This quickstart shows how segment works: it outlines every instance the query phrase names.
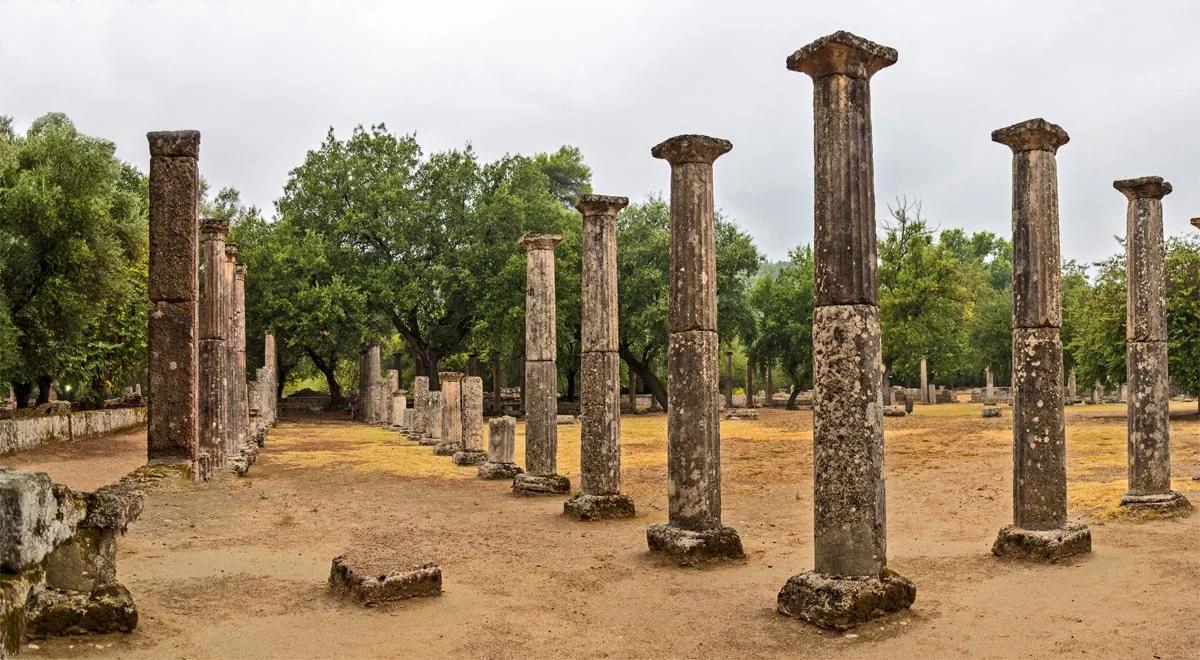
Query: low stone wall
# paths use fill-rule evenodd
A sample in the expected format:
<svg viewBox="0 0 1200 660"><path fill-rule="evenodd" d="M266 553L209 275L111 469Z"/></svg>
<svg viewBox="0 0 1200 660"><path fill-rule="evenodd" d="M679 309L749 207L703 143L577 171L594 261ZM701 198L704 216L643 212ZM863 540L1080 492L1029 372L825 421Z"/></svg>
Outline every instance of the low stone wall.
<svg viewBox="0 0 1200 660"><path fill-rule="evenodd" d="M33 448L46 443L86 439L113 432L143 425L146 421L146 408L117 408L5 420L0 420L0 455Z"/></svg>

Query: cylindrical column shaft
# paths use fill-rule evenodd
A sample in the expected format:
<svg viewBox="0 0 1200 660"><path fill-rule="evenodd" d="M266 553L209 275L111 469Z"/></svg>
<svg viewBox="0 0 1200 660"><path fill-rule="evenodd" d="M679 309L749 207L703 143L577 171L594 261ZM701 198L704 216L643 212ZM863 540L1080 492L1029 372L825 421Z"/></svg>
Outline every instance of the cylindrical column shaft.
<svg viewBox="0 0 1200 660"><path fill-rule="evenodd" d="M728 350L725 354L726 360L726 366L725 375L726 379L725 386L725 404L726 408L733 408L733 383L734 379L733 372L733 352Z"/></svg>
<svg viewBox="0 0 1200 660"><path fill-rule="evenodd" d="M204 279L200 310L200 339L199 372L200 376L199 441L200 452L208 454L208 461L214 466L223 466L226 461L226 425L228 418L229 394L226 387L226 377L228 341L228 325L226 321L227 294L224 289L225 239L228 223L223 220L208 218L201 221L201 247L203 255Z"/></svg>
<svg viewBox="0 0 1200 660"><path fill-rule="evenodd" d="M929 398L929 389L927 363L926 357L922 356L920 361L919 370L919 375L920 387L919 398L921 403L926 404L933 403Z"/></svg>
<svg viewBox="0 0 1200 660"><path fill-rule="evenodd" d="M462 382L464 375L460 372L439 372L439 379L441 386L442 416L442 429L441 440L446 446L456 450L462 448L463 442Z"/></svg>
<svg viewBox="0 0 1200 660"><path fill-rule="evenodd" d="M427 437L429 429L428 421L429 409L429 384L427 376L415 376L413 382L414 402L411 434L416 438Z"/></svg>
<svg viewBox="0 0 1200 660"><path fill-rule="evenodd" d="M200 135L196 130L170 132L151 132L147 136L151 156L149 182L149 273L147 286L150 303L148 338L149 408L148 412L147 457L150 462L185 462L190 464L193 478L203 477L198 462L198 329L197 325L199 185L198 158Z"/></svg>
<svg viewBox="0 0 1200 660"><path fill-rule="evenodd" d="M235 269L235 287L234 296L236 320L233 347L236 351L236 369L234 375L234 390L237 408L237 450L246 445L249 437L249 402L247 377L245 288L246 268L244 264L238 263Z"/></svg>
<svg viewBox="0 0 1200 660"><path fill-rule="evenodd" d="M484 398L483 381L479 376L471 376L465 378L463 382L463 438L464 450L472 452L481 452L485 451L483 435L483 402Z"/></svg>

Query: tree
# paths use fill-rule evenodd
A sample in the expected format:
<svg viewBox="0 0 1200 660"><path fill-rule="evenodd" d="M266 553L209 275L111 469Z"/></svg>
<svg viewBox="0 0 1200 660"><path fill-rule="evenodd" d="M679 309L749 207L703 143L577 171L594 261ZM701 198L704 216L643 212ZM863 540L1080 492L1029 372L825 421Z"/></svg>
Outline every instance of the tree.
<svg viewBox="0 0 1200 660"><path fill-rule="evenodd" d="M1169 372L1172 385L1185 391L1196 393L1200 398L1200 241L1193 237L1182 239L1176 238L1168 239L1165 266L1166 292L1166 303L1168 315L1168 329Z"/></svg>
<svg viewBox="0 0 1200 660"><path fill-rule="evenodd" d="M755 341L748 351L767 364L779 362L791 381L792 389L787 405L788 409L796 409L796 398L805 386L811 387L812 371L812 335L814 304L814 261L811 246L800 246L790 253L788 262L770 272L760 274L749 289L748 302L758 326L755 335Z"/></svg>
<svg viewBox="0 0 1200 660"><path fill-rule="evenodd" d="M1089 385L1094 383L1113 384L1125 382L1125 259L1122 253L1096 264L1097 274L1094 284L1088 289L1077 293L1078 300L1072 300L1071 311L1064 316L1072 319L1073 329L1068 348L1076 368L1078 380Z"/></svg>

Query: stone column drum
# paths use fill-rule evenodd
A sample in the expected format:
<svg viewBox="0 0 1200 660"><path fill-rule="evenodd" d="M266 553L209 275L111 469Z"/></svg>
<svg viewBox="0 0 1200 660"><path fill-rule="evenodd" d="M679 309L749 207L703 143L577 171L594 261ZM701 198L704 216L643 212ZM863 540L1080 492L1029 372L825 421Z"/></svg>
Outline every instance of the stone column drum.
<svg viewBox="0 0 1200 660"><path fill-rule="evenodd" d="M228 325L226 321L226 294L224 290L225 239L229 223L221 219L205 218L200 224L204 271L204 286L201 297L199 335L199 373L200 391L199 414L199 452L207 457L201 461L213 467L225 466L226 461L226 429L229 400L226 384L226 358Z"/></svg>
<svg viewBox="0 0 1200 660"><path fill-rule="evenodd" d="M199 189L198 158L200 135L196 130L147 133L151 157L149 179L149 261L148 294L150 302L148 333L149 406L148 411L147 456L149 463L188 463L193 478L201 478L203 470L198 460L198 301L198 211Z"/></svg>
<svg viewBox="0 0 1200 660"><path fill-rule="evenodd" d="M726 360L726 367L725 374L726 378L725 387L725 407L733 409L733 352L728 350L725 354Z"/></svg>
<svg viewBox="0 0 1200 660"><path fill-rule="evenodd" d="M380 422L381 368L381 350L378 343L374 343L368 346L366 357L366 383L365 390L362 394L363 406L365 413L364 421L374 424Z"/></svg>
<svg viewBox="0 0 1200 660"><path fill-rule="evenodd" d="M1159 177L1152 176L1114 182L1114 187L1125 195L1128 200L1126 246L1127 284L1126 360L1128 388L1121 386L1127 402L1128 490L1121 499L1121 505L1128 508L1170 513L1188 511L1192 507L1186 497L1171 488L1168 361L1162 206L1162 198L1172 191L1172 185Z"/></svg>
<svg viewBox="0 0 1200 660"><path fill-rule="evenodd" d="M985 371L985 375L986 383L984 399L985 403L990 404L994 403L994 388L993 373L989 364Z"/></svg>
<svg viewBox="0 0 1200 660"><path fill-rule="evenodd" d="M427 412L427 434L419 440L419 444L427 446L436 446L441 443L443 436L443 404L443 391L431 391L429 395L429 402Z"/></svg>
<svg viewBox="0 0 1200 660"><path fill-rule="evenodd" d="M1091 535L1086 525L1067 521L1066 446L1062 373L1063 359L1060 332L1062 322L1060 244L1056 151L1070 139L1062 127L1037 118L994 131L991 139L1012 149L1013 305L1013 365L1012 372L1014 467L1014 523L1001 529L991 551L997 556L1050 562L1091 550Z"/></svg>
<svg viewBox="0 0 1200 660"><path fill-rule="evenodd" d="M581 295L581 371L582 377L580 403L581 440L581 491L564 503L564 513L583 521L629 517L636 515L633 500L620 492L620 359L618 351L618 324L616 219L618 214L628 203L628 198L585 194L575 204L583 219L581 254L582 268Z"/></svg>
<svg viewBox="0 0 1200 660"><path fill-rule="evenodd" d="M646 539L651 552L664 554L683 564L745 557L737 530L721 523L719 348L717 332L716 269L713 162L733 148L730 141L701 135L679 135L652 147L651 156L666 160L671 168L668 327L668 523L649 526Z"/></svg>
<svg viewBox="0 0 1200 660"><path fill-rule="evenodd" d="M395 425L402 434L407 434L411 429L411 420L407 397L408 393L407 390L398 389L393 396L393 404Z"/></svg>
<svg viewBox="0 0 1200 660"><path fill-rule="evenodd" d="M391 369L387 371L383 392L383 401L385 412L384 420L389 428L398 426L399 422L399 411L396 407L396 394L399 389L399 372L395 369Z"/></svg>
<svg viewBox="0 0 1200 660"><path fill-rule="evenodd" d="M512 479L523 470L514 463L515 441L515 420L511 415L489 419L488 440L488 459L478 466L478 478L488 480Z"/></svg>
<svg viewBox="0 0 1200 660"><path fill-rule="evenodd" d="M813 327L814 570L790 577L777 596L778 611L826 628L843 629L910 606L917 594L912 582L887 567L881 377L882 363L876 276L876 238L869 81L872 75L897 61L896 51L845 32L839 32L816 40L788 57L787 68L810 75L814 90L814 211L815 303Z"/></svg>
<svg viewBox="0 0 1200 660"><path fill-rule="evenodd" d="M227 242L225 248L225 261L223 271L223 289L226 295L225 316L227 341L225 355L226 364L225 375L225 384L228 402L225 442L226 452L229 457L235 456L240 446L238 439L238 427L240 415L236 378L238 366L238 358L236 344L237 325L236 280L235 272L239 253L239 246L235 243Z"/></svg>
<svg viewBox="0 0 1200 660"><path fill-rule="evenodd" d="M929 389L927 365L927 361L926 357L922 356L920 362L920 393L919 395L921 404L926 404L935 403L929 399Z"/></svg>
<svg viewBox="0 0 1200 660"><path fill-rule="evenodd" d="M419 441L428 436L428 422L430 395L428 377L424 376L415 376L413 382L414 402L412 427L409 434L410 439Z"/></svg>
<svg viewBox="0 0 1200 660"><path fill-rule="evenodd" d="M236 448L239 452L247 445L249 438L249 408L248 385L246 377L247 366L246 347L246 323L245 290L246 266L240 262L235 266L234 277L234 297L235 311L234 342L232 347L236 352L236 365L233 377L233 394L237 403L237 443Z"/></svg>
<svg viewBox="0 0 1200 660"><path fill-rule="evenodd" d="M514 478L513 491L520 494L565 494L571 490L568 478L557 474L557 400L555 250L562 235L526 234L519 242L525 247L527 258L525 377L524 395L526 412L526 472Z"/></svg>
<svg viewBox="0 0 1200 660"><path fill-rule="evenodd" d="M483 438L483 406L484 394L482 377L476 376L468 376L463 380L462 389L462 429L463 439L462 448L453 455L453 460L456 465L477 465L487 460L487 455L484 449Z"/></svg>
<svg viewBox="0 0 1200 660"><path fill-rule="evenodd" d="M439 380L441 384L441 412L442 426L441 441L435 446L434 453L438 455L452 456L463 448L462 382L465 375L461 372L439 372Z"/></svg>

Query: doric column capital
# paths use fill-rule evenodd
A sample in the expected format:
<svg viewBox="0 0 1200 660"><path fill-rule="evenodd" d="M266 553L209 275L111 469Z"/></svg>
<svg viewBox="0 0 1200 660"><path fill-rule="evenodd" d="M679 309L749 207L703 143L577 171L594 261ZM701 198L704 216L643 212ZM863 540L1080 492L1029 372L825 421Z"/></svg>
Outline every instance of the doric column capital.
<svg viewBox="0 0 1200 660"><path fill-rule="evenodd" d="M575 203L575 207L583 216L608 215L615 215L628 205L628 197L587 194L578 198Z"/></svg>
<svg viewBox="0 0 1200 660"><path fill-rule="evenodd" d="M1130 179L1113 181L1114 188L1120 191L1131 201L1142 198L1155 199L1160 199L1171 193L1173 189L1170 183L1166 182L1161 176L1146 176Z"/></svg>
<svg viewBox="0 0 1200 660"><path fill-rule="evenodd" d="M439 378L440 382L457 382L462 381L464 377L464 373L460 372L439 372Z"/></svg>
<svg viewBox="0 0 1200 660"><path fill-rule="evenodd" d="M228 261L235 261L239 255L239 247L237 243L226 243L225 248L225 256Z"/></svg>
<svg viewBox="0 0 1200 660"><path fill-rule="evenodd" d="M235 265L235 278L244 280L246 276L247 269L245 264L240 262Z"/></svg>
<svg viewBox="0 0 1200 660"><path fill-rule="evenodd" d="M519 244L525 247L526 251L537 250L554 250L558 244L563 240L563 236L559 234L537 234L529 233L522 236L518 241Z"/></svg>
<svg viewBox="0 0 1200 660"><path fill-rule="evenodd" d="M1046 151L1056 153L1058 148L1064 145L1069 141L1069 137L1065 130L1060 127L1041 118L1034 118L1003 128L993 131L991 135L993 141L1010 147L1014 153L1037 150Z"/></svg>
<svg viewBox="0 0 1200 660"><path fill-rule="evenodd" d="M168 157L183 157L198 158L200 139L200 131L190 130L181 130L179 131L157 131L147 133L147 137L151 156Z"/></svg>
<svg viewBox="0 0 1200 660"><path fill-rule="evenodd" d="M200 221L200 231L202 239L213 239L220 240L225 238L229 227L229 224L227 220L216 218L202 218Z"/></svg>
<svg viewBox="0 0 1200 660"><path fill-rule="evenodd" d="M672 166L688 163L696 163L711 164L718 158L732 149L732 143L728 140L701 135L691 134L685 134L670 138L652 148L651 155L656 158L667 160Z"/></svg>
<svg viewBox="0 0 1200 660"><path fill-rule="evenodd" d="M897 63L898 55L896 50L857 36L845 31L839 31L818 39L796 51L787 58L787 69L805 73L816 79L835 74L839 74L856 78L869 79L875 72Z"/></svg>

